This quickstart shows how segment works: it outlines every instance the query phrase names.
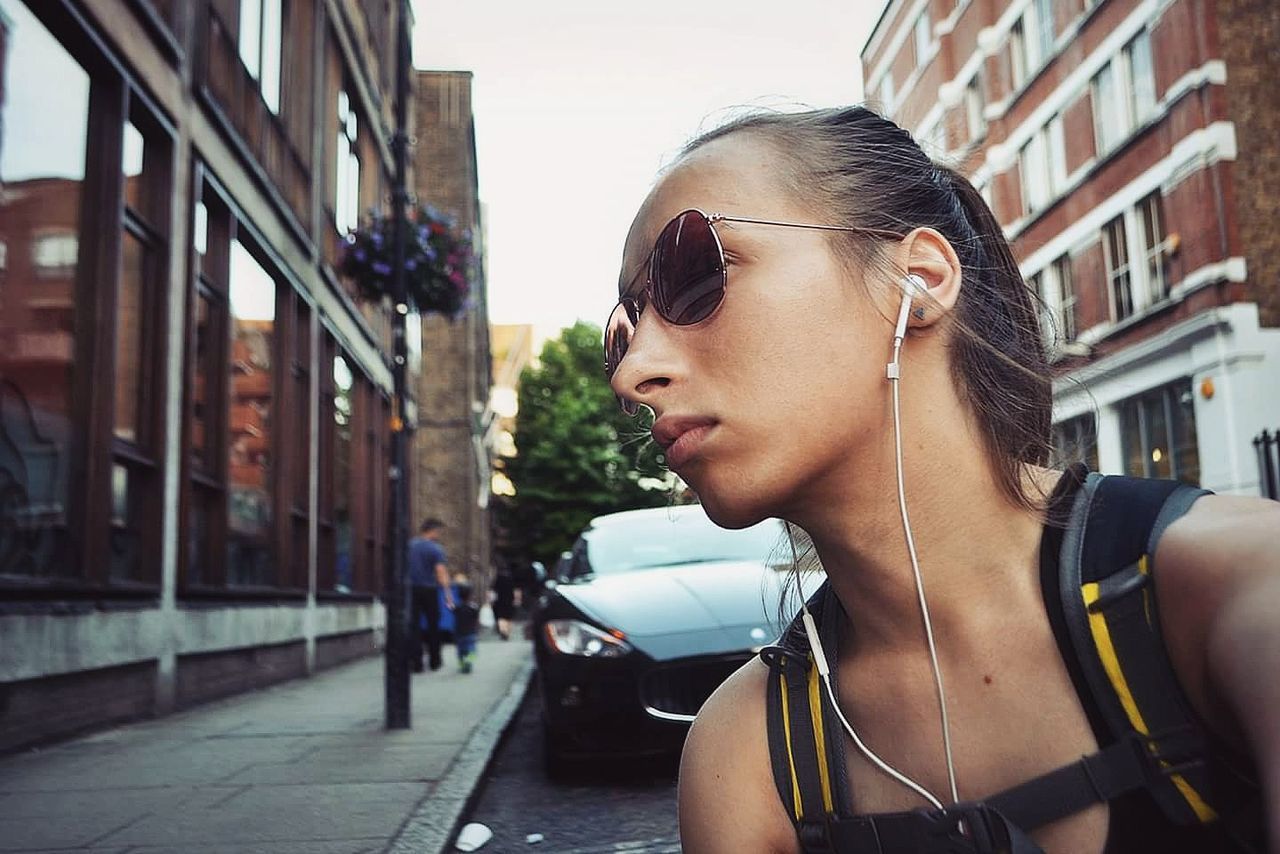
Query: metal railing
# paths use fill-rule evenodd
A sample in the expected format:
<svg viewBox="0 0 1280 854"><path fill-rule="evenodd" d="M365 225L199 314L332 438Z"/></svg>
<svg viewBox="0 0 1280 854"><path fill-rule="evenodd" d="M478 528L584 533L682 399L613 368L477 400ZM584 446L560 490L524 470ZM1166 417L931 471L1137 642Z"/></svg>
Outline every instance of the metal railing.
<svg viewBox="0 0 1280 854"><path fill-rule="evenodd" d="M1258 463L1260 488L1263 495L1274 500L1280 500L1280 428L1273 433L1264 429L1253 441Z"/></svg>

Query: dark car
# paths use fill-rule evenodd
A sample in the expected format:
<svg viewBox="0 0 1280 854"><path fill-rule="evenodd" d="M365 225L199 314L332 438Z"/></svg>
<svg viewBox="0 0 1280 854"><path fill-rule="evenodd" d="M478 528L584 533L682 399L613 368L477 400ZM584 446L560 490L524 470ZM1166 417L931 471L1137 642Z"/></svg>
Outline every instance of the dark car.
<svg viewBox="0 0 1280 854"><path fill-rule="evenodd" d="M679 751L694 715L716 687L780 633L778 611L791 556L780 521L772 519L742 530L726 530L713 524L699 505L620 512L595 518L578 539L533 618L533 634L541 695L548 770L555 774L575 759L659 754Z"/></svg>

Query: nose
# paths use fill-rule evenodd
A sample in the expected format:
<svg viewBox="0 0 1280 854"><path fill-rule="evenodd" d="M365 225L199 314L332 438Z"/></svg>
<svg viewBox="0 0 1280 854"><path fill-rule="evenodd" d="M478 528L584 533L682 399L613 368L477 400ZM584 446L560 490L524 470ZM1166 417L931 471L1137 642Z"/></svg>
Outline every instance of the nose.
<svg viewBox="0 0 1280 854"><path fill-rule="evenodd" d="M614 392L621 399L655 408L655 398L670 385L677 374L676 353L669 335L670 329L654 311L643 311L640 316L627 350L609 382Z"/></svg>

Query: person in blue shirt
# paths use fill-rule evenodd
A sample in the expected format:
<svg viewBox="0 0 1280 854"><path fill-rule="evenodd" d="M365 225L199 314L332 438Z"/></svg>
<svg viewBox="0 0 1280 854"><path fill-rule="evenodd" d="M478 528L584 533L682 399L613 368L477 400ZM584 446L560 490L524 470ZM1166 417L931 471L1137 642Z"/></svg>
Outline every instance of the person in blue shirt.
<svg viewBox="0 0 1280 854"><path fill-rule="evenodd" d="M442 664L440 630L440 593L443 589L444 606L452 610L454 606L445 551L437 540L445 525L440 519L432 517L424 520L416 537L410 542L408 563L413 627L420 627L426 620L412 658L413 672L424 672L423 653L425 649L429 666L432 671L438 670Z"/></svg>

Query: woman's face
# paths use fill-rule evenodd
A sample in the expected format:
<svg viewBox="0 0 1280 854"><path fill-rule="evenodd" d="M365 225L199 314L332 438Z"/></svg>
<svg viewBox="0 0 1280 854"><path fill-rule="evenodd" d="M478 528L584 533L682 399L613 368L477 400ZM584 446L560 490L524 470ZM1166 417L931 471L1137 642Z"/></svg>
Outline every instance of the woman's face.
<svg viewBox="0 0 1280 854"><path fill-rule="evenodd" d="M893 327L867 298L868 289L838 261L823 231L742 223L716 222L727 264L726 294L719 308L706 320L691 326L671 326L650 306L641 315L630 347L611 380L615 393L655 411L654 438L666 448L668 465L691 485L715 522L732 527L750 524L766 516L802 513L806 501L822 500L823 486L858 474L858 461L887 428L887 386L884 375ZM763 219L834 225L828 212L808 208L782 190L774 178L781 165L769 144L740 132L698 148L664 176L642 206L627 238L620 278L619 292L634 294L644 287L646 263L657 235L668 221L685 209ZM866 270L867 283L875 287L877 274Z"/></svg>

